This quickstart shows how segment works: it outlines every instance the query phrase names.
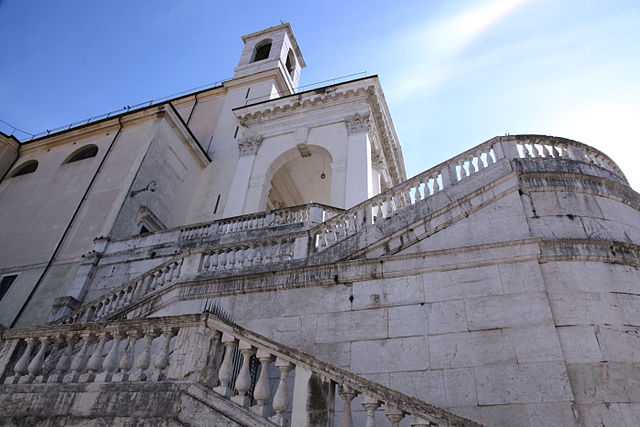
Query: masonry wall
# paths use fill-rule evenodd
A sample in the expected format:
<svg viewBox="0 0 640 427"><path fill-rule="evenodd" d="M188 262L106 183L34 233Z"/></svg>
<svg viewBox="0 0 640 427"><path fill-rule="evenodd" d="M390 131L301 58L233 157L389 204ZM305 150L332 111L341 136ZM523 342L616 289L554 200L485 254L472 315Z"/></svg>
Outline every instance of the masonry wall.
<svg viewBox="0 0 640 427"><path fill-rule="evenodd" d="M490 202L442 231L411 246L395 257L350 262L339 268L361 278L349 282L336 275L336 283L319 285L310 280L297 289L281 289L213 298L241 325L384 384L490 426L634 426L640 424L640 401L636 385L640 376L640 272L637 254L631 256L624 243L640 244L635 231L640 223L636 197L619 185L596 177L541 174L530 172L507 177L477 198ZM166 315L201 310L202 300L182 300L156 313ZM562 227L566 220L581 226ZM599 234L589 232L597 227Z"/></svg>

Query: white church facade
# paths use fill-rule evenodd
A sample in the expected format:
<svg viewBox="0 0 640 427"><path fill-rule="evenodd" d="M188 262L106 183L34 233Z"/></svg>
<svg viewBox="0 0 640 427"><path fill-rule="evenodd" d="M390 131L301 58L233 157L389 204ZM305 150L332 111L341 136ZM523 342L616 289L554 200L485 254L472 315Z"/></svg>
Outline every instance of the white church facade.
<svg viewBox="0 0 640 427"><path fill-rule="evenodd" d="M538 135L497 136L408 179L400 145L378 77L371 76L304 91L297 90L305 60L289 23L243 36L243 49L232 79L210 88L93 121L24 143L0 133L0 373L0 425L407 426L640 426L640 198L617 165L602 152L570 139Z"/></svg>

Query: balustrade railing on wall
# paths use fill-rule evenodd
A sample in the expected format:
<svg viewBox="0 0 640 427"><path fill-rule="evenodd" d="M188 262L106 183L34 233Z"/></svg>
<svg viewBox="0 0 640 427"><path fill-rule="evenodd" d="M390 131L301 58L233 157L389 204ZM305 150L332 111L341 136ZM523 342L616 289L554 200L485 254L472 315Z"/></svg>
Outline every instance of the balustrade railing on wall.
<svg viewBox="0 0 640 427"><path fill-rule="evenodd" d="M419 400L369 381L352 373L280 344L208 314L85 325L81 328L70 326L2 331L0 358L0 380L5 384L103 383L120 382L193 381L209 387L214 391L280 426L306 425L311 416L317 424L332 425L334 401L336 394L343 402L343 412L339 415L341 426L354 426L352 402L356 396L361 396L365 412L363 421L368 427L375 426L376 412L381 411L393 427L397 427L403 419L410 417L415 426L479 426L473 422ZM251 374L251 361L257 359L259 365L256 381ZM242 359L239 371L234 372L234 358L239 350ZM275 372L274 387L270 383Z"/></svg>
<svg viewBox="0 0 640 427"><path fill-rule="evenodd" d="M231 270L237 270L275 263L291 261L294 255L294 248L295 240L292 236L283 238L263 241L252 241L239 245L223 247L214 247L203 252L199 270L201 272L209 272Z"/></svg>
<svg viewBox="0 0 640 427"><path fill-rule="evenodd" d="M319 204L313 204L253 214L184 227L180 231L180 241L204 244L209 240L232 233L300 223L307 227L311 241L305 246L313 253L318 253L352 236L368 226L378 224L405 209L422 202L494 165L502 159L568 159L596 165L611 172L625 183L626 179L615 163L604 154L583 144L562 138L533 135L520 135L494 138L399 184L347 210L333 208ZM263 238L234 243L227 243L204 250L197 268L197 273L209 273L221 271L239 271L245 268L289 261L294 258L295 240L302 237L286 234L271 239ZM105 319L127 306L141 299L153 291L176 282L180 278L182 258L168 262L144 274L135 280L82 307L62 320L66 323L73 323Z"/></svg>
<svg viewBox="0 0 640 427"><path fill-rule="evenodd" d="M354 234L368 224L373 224L390 217L404 209L422 201L445 189L464 181L469 177L493 165L503 158L514 159L539 158L564 158L596 165L613 173L626 183L626 178L615 162L599 151L578 142L562 138L536 135L519 135L494 138L399 184L353 207L314 227L311 231L313 236L312 249L319 252Z"/></svg>
<svg viewBox="0 0 640 427"><path fill-rule="evenodd" d="M158 289L166 287L177 281L181 274L184 258L176 258L148 271L135 279L82 306L69 315L60 320L59 323L70 324L74 323L99 321L107 318L127 306L143 298L148 294Z"/></svg>
<svg viewBox="0 0 640 427"><path fill-rule="evenodd" d="M308 226L325 220L344 211L340 209L315 203L280 209L269 212L262 212L218 220L213 222L190 225L180 228L179 242L203 241L231 233L296 224L303 224Z"/></svg>

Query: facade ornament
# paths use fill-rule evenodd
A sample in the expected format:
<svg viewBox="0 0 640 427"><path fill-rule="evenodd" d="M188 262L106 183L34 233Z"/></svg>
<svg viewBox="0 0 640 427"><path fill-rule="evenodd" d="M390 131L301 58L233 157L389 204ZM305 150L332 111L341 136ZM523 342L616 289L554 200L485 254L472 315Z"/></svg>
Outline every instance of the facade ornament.
<svg viewBox="0 0 640 427"><path fill-rule="evenodd" d="M239 151L241 156L256 155L261 145L263 140L263 136L250 136L241 139L238 143Z"/></svg>
<svg viewBox="0 0 640 427"><path fill-rule="evenodd" d="M376 150L372 153L372 164L375 170L376 169L382 171L385 167L384 159L381 152L380 152Z"/></svg>
<svg viewBox="0 0 640 427"><path fill-rule="evenodd" d="M363 115L358 113L346 119L347 130L349 135L359 133L365 132L369 132L370 128L370 119L368 113Z"/></svg>

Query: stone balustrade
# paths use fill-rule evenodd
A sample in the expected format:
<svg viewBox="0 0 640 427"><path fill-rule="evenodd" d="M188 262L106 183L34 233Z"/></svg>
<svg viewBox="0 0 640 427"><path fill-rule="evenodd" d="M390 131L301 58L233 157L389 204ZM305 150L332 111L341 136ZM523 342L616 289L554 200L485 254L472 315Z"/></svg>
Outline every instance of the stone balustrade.
<svg viewBox="0 0 640 427"><path fill-rule="evenodd" d="M414 426L478 426L475 423L424 402L369 381L352 373L280 344L210 314L204 314L80 325L65 325L52 328L11 329L2 331L0 342L0 381L5 384L110 383L132 382L189 381L205 385L212 391L281 426L332 425L336 395L343 401L343 410L339 415L341 426L354 426L352 402L359 395L362 399L366 426L375 427L376 412L381 411L393 426L399 426L402 419L409 418ZM259 365L257 370L251 369L252 363Z"/></svg>
<svg viewBox="0 0 640 427"><path fill-rule="evenodd" d="M604 154L593 148L572 140L556 137L536 135L519 135L493 138L455 157L401 183L353 207L314 227L311 231L313 237L312 248L316 253L354 234L368 224L373 224L390 217L402 210L426 199L445 189L449 188L490 167L502 159L562 158L594 164L614 174L626 183L626 178L618 166Z"/></svg>
<svg viewBox="0 0 640 427"><path fill-rule="evenodd" d="M157 267L152 269L133 280L107 293L99 298L81 306L68 316L60 319L59 323L70 324L81 322L94 322L106 319L120 310L143 298L148 294L158 289L166 287L176 282L181 275L184 258L177 258L164 263Z"/></svg>
<svg viewBox="0 0 640 427"><path fill-rule="evenodd" d="M341 426L354 426L352 402L356 396L360 396L366 414L364 422L367 427L376 427L376 412L381 411L393 427L399 426L401 421L406 418L410 419L412 426L477 426L477 424L416 399L369 381L350 372L321 361L307 354L284 346L264 337L212 316L207 319L207 326L215 335L225 350L221 362L217 367L214 390L258 414L267 417L279 426L333 425L332 415L336 396L342 400L343 411L339 415ZM258 361L260 368L252 381L249 362L252 358ZM242 362L239 372L234 376L234 355L240 353ZM277 386L272 387L272 379ZM312 418L315 424L309 424Z"/></svg>
<svg viewBox="0 0 640 427"><path fill-rule="evenodd" d="M152 320L115 322L108 324L88 324L81 327L64 325L53 328L12 329L4 331L2 335L2 349L0 353L0 379L5 384L32 384L149 381L159 381L167 379L168 369L175 353L175 337L179 334L186 334L186 329L195 328L202 323L199 315L170 318L161 318Z"/></svg>
<svg viewBox="0 0 640 427"><path fill-rule="evenodd" d="M276 263L286 262L290 261L294 258L295 238L291 236L286 236L288 237L257 241L250 241L243 244L223 247L217 246L204 251L202 255L199 272L209 272L238 270Z"/></svg>
<svg viewBox="0 0 640 427"><path fill-rule="evenodd" d="M270 228L286 225L301 224L309 226L323 221L343 211L344 210L314 203L304 205L280 209L268 212L262 212L218 220L213 222L203 223L186 226L180 229L179 242L189 242L204 241L231 233Z"/></svg>

